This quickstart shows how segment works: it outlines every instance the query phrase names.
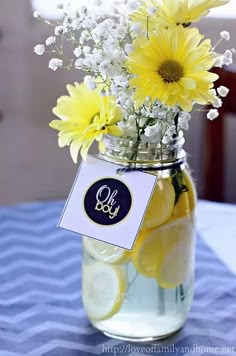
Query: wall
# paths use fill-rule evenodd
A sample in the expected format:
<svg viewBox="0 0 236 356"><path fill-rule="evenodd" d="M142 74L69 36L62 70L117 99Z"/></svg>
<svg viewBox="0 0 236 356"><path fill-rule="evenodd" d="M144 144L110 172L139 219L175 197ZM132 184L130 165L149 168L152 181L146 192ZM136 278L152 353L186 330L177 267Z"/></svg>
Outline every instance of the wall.
<svg viewBox="0 0 236 356"><path fill-rule="evenodd" d="M76 167L71 161L68 150L62 150L57 147L57 133L47 126L53 117L51 109L56 104L56 98L64 93L66 84L80 79L77 73L73 75L67 72L55 73L47 68L48 61L46 57L38 57L33 52L34 45L41 42L47 35L48 28L46 28L32 18L31 8L29 1L21 0L21 7L18 0L1 0L0 24L3 35L0 45L1 56L0 67L0 109L3 113L3 119L0 126L0 204L9 204L23 201L43 199L50 199L63 197L68 193L76 171Z"/></svg>
<svg viewBox="0 0 236 356"><path fill-rule="evenodd" d="M0 41L1 60L0 65L0 110L3 114L3 119L0 123L0 204L10 204L23 201L60 198L65 197L68 193L74 178L77 167L71 162L68 149L58 149L57 144L57 134L47 126L53 117L50 109L56 104L56 98L65 93L65 84L81 80L79 71L71 72L62 71L55 73L47 68L48 61L47 57L37 57L33 52L34 45L41 42L49 35L48 28L42 25L32 18L29 0L21 0L21 7L18 0L1 0L0 25L4 35ZM189 153L189 160L198 184L198 189L201 194L203 183L202 179L203 169L202 163L205 151L204 140L204 128L205 118L196 115L192 120L191 127L186 138L186 149ZM221 29L235 29L235 21L231 20L226 22L211 19L201 22L201 28L209 35L215 38ZM236 200L236 186L234 182L235 161L229 160L227 166L227 181L228 187L227 196L230 201ZM227 127L228 136L227 141L229 153L235 150L235 144L236 120L229 120ZM233 42L230 47L236 46Z"/></svg>
<svg viewBox="0 0 236 356"><path fill-rule="evenodd" d="M190 166L193 168L193 172L197 182L199 196L201 196L203 191L203 163L207 147L206 144L204 135L205 131L206 116L203 114L195 114L192 119L190 128L186 135L186 140L185 149L190 154L189 159ZM232 116L229 116L226 121L225 139L226 145L225 168L226 172L225 185L226 191L225 198L227 202L236 202L236 187L234 173L236 170L236 161L235 156L231 153L236 151L236 117ZM199 27L201 33L205 34L205 36L211 38L214 45L218 41L220 32L227 29L231 34L231 38L230 42L223 42L218 49L223 53L223 51L229 48L236 48L236 15L234 19L230 19L210 18L201 20L198 27ZM216 160L217 158L217 151L216 153Z"/></svg>

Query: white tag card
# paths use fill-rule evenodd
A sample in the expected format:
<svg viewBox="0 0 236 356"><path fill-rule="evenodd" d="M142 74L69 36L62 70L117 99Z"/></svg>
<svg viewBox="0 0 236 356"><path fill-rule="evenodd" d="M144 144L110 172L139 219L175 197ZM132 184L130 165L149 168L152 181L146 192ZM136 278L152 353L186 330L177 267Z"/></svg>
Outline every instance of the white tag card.
<svg viewBox="0 0 236 356"><path fill-rule="evenodd" d="M157 181L157 176L140 171L125 173L121 175L117 174L117 169L122 167L112 163L101 160L101 159L89 156L86 161L81 164L71 191L67 201L58 226L65 229L120 247L131 250L138 233L154 188Z"/></svg>

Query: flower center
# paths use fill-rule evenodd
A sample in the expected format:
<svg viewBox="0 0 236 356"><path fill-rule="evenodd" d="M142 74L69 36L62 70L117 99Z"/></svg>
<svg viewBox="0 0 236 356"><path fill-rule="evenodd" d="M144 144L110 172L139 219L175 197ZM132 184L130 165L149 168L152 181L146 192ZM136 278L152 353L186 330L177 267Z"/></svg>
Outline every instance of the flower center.
<svg viewBox="0 0 236 356"><path fill-rule="evenodd" d="M158 74L161 76L165 83L170 83L177 82L182 78L184 74L183 67L177 62L173 60L165 60L160 66L158 70Z"/></svg>

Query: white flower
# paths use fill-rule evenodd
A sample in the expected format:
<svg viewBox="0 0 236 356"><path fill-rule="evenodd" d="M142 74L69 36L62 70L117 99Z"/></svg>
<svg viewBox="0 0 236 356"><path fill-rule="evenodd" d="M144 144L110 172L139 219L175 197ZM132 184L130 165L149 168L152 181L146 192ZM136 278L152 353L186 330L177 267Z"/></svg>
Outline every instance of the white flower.
<svg viewBox="0 0 236 356"><path fill-rule="evenodd" d="M78 59L82 54L82 51L80 47L77 47L76 49L75 47L74 54Z"/></svg>
<svg viewBox="0 0 236 356"><path fill-rule="evenodd" d="M145 135L141 135L141 141L144 143L156 144L160 143L161 139L161 133L157 133L159 134L154 135L150 137L149 137Z"/></svg>
<svg viewBox="0 0 236 356"><path fill-rule="evenodd" d="M34 47L34 52L38 55L43 55L45 51L45 46L43 44L39 44Z"/></svg>
<svg viewBox="0 0 236 356"><path fill-rule="evenodd" d="M82 46L87 40L87 36L83 31L80 37L80 40L79 41Z"/></svg>
<svg viewBox="0 0 236 356"><path fill-rule="evenodd" d="M64 4L62 3L58 3L57 5L57 9L63 10L64 8Z"/></svg>
<svg viewBox="0 0 236 356"><path fill-rule="evenodd" d="M131 30L135 32L139 32L141 29L141 24L139 23L134 23L133 25L132 23Z"/></svg>
<svg viewBox="0 0 236 356"><path fill-rule="evenodd" d="M167 128L166 133L166 135L172 137L173 137L174 134L176 134L176 129L175 125L171 125Z"/></svg>
<svg viewBox="0 0 236 356"><path fill-rule="evenodd" d="M84 80L84 84L86 85L89 90L95 90L97 86L94 80L95 79L91 77L93 76L88 76L90 75L86 76L85 76Z"/></svg>
<svg viewBox="0 0 236 356"><path fill-rule="evenodd" d="M54 32L55 30L55 35L58 36L64 34L64 28L61 24L60 26L56 26Z"/></svg>
<svg viewBox="0 0 236 356"><path fill-rule="evenodd" d="M233 63L233 54L235 53L234 49L230 49L232 50L226 50L224 54L222 55L217 56L215 62L214 66L216 67L220 67L221 68L225 65L229 65Z"/></svg>
<svg viewBox="0 0 236 356"><path fill-rule="evenodd" d="M66 16L64 19L63 24L64 32L68 32L69 29L70 31L72 20L70 16Z"/></svg>
<svg viewBox="0 0 236 356"><path fill-rule="evenodd" d="M35 11L33 14L33 17L37 19L40 19L41 15L40 15L39 11Z"/></svg>
<svg viewBox="0 0 236 356"><path fill-rule="evenodd" d="M224 56L221 55L216 57L214 66L217 67L222 68L224 64Z"/></svg>
<svg viewBox="0 0 236 356"><path fill-rule="evenodd" d="M172 144L173 142L173 137L172 137L168 135L164 135L163 140L162 138L162 143L168 145L168 144Z"/></svg>
<svg viewBox="0 0 236 356"><path fill-rule="evenodd" d="M148 11L151 16L154 16L157 10L155 6L150 6L152 7L149 7Z"/></svg>
<svg viewBox="0 0 236 356"><path fill-rule="evenodd" d="M156 124L152 126L147 126L145 130L145 134L147 137L151 137L160 133L160 128L159 124Z"/></svg>
<svg viewBox="0 0 236 356"><path fill-rule="evenodd" d="M75 68L78 69L82 69L84 65L84 59L82 58L80 58L76 60L75 64Z"/></svg>
<svg viewBox="0 0 236 356"><path fill-rule="evenodd" d="M100 64L99 69L102 74L106 74L106 72L110 65L110 61L109 60L105 60Z"/></svg>
<svg viewBox="0 0 236 356"><path fill-rule="evenodd" d="M136 11L138 8L140 4L140 1L134 0L130 0L128 3L128 10L132 12Z"/></svg>
<svg viewBox="0 0 236 356"><path fill-rule="evenodd" d="M91 67L91 68L94 67L94 63L92 59L93 58L87 57L84 59L83 58L83 62L84 66ZM80 60L79 58L78 60Z"/></svg>
<svg viewBox="0 0 236 356"><path fill-rule="evenodd" d="M80 19L76 18L77 19L73 19L71 25L74 31L75 30L79 30L81 27L81 23Z"/></svg>
<svg viewBox="0 0 236 356"><path fill-rule="evenodd" d="M219 115L219 111L216 109L212 109L208 112L207 117L208 119L212 121L212 120L216 119Z"/></svg>
<svg viewBox="0 0 236 356"><path fill-rule="evenodd" d="M87 6L83 5L82 5L79 10L80 14L81 17L87 14L87 9L88 11Z"/></svg>
<svg viewBox="0 0 236 356"><path fill-rule="evenodd" d="M231 50L226 50L223 56L223 61L225 65L229 65L233 63L233 54Z"/></svg>
<svg viewBox="0 0 236 356"><path fill-rule="evenodd" d="M213 88L214 89L210 89L210 93L215 96L217 96L217 93L215 89Z"/></svg>
<svg viewBox="0 0 236 356"><path fill-rule="evenodd" d="M45 42L47 46L50 46L55 44L56 42L56 37L55 36L51 36L47 38L46 42Z"/></svg>
<svg viewBox="0 0 236 356"><path fill-rule="evenodd" d="M129 86L129 83L127 79L123 76L116 76L114 79L115 84L119 87L126 88L130 87Z"/></svg>
<svg viewBox="0 0 236 356"><path fill-rule="evenodd" d="M218 94L222 97L226 97L228 95L229 91L229 90L228 88L224 86L221 86L218 88L217 89Z"/></svg>
<svg viewBox="0 0 236 356"><path fill-rule="evenodd" d="M187 121L188 121L192 118L191 117L190 113L181 111L179 114L179 118L183 119ZM175 110L174 112L176 112Z"/></svg>
<svg viewBox="0 0 236 356"><path fill-rule="evenodd" d="M91 47L87 46L84 46L83 48L83 52L86 54L90 53L91 51Z"/></svg>
<svg viewBox="0 0 236 356"><path fill-rule="evenodd" d="M221 38L227 41L231 40L230 39L230 33L227 31L224 31L220 32L220 34Z"/></svg>
<svg viewBox="0 0 236 356"><path fill-rule="evenodd" d="M112 83L110 87L111 89L112 95L116 96L117 95L119 94L120 88L113 83Z"/></svg>
<svg viewBox="0 0 236 356"><path fill-rule="evenodd" d="M184 130L188 130L189 126L188 122L190 121L191 117L191 116L189 113L185 112L180 112L179 115L179 120L178 122L180 129Z"/></svg>
<svg viewBox="0 0 236 356"><path fill-rule="evenodd" d="M225 57L224 60L224 64L227 65L231 65L233 62L233 60Z"/></svg>
<svg viewBox="0 0 236 356"><path fill-rule="evenodd" d="M130 44L126 44L125 47L125 52L128 54L132 53L134 51L134 47Z"/></svg>
<svg viewBox="0 0 236 356"><path fill-rule="evenodd" d="M222 107L223 103L221 99L219 97L215 96L214 101L212 103L213 107L218 108Z"/></svg>
<svg viewBox="0 0 236 356"><path fill-rule="evenodd" d="M85 28L87 28L91 30L93 29L97 26L97 22L89 18L87 18L82 22L82 26Z"/></svg>
<svg viewBox="0 0 236 356"><path fill-rule="evenodd" d="M49 68L54 71L55 71L59 68L63 66L63 60L56 58L52 58L49 63Z"/></svg>
<svg viewBox="0 0 236 356"><path fill-rule="evenodd" d="M226 50L224 54L225 58L229 58L228 59L232 58L232 51L230 50Z"/></svg>

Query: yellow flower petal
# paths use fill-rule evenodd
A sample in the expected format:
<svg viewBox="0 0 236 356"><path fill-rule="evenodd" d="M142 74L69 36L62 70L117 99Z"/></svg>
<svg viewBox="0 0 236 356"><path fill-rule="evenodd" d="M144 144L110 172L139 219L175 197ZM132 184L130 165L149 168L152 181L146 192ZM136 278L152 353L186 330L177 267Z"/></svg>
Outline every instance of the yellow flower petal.
<svg viewBox="0 0 236 356"><path fill-rule="evenodd" d="M88 151L93 143L94 141L94 140L92 137L91 139L87 141L82 145L81 152L81 156L84 161L86 161L87 157Z"/></svg>
<svg viewBox="0 0 236 356"><path fill-rule="evenodd" d="M72 142L70 146L70 153L73 161L76 165L78 158L78 154L81 147L81 143L80 140L76 139L73 141Z"/></svg>
<svg viewBox="0 0 236 356"><path fill-rule="evenodd" d="M100 96L100 89L92 91L88 89L82 84L75 83L75 85L68 85L67 88L70 96L64 96L58 99L57 106L53 109L53 113L61 119L59 120L54 120L50 123L50 127L59 131L58 138L58 143L60 147L70 146L70 151L73 162L77 163L79 151L81 150L81 156L86 159L88 151L94 141L101 141L103 136L109 133L110 135L120 136L124 133L119 127L114 125L122 119L122 115L116 104L115 98L112 96Z"/></svg>
<svg viewBox="0 0 236 356"><path fill-rule="evenodd" d="M99 152L103 154L105 153L106 149L106 148L105 144L101 141L99 143Z"/></svg>
<svg viewBox="0 0 236 356"><path fill-rule="evenodd" d="M219 77L215 74L207 71L214 66L214 55L211 50L211 46L208 40L201 42L202 38L197 28L188 29L180 25L177 27L170 27L168 30L160 28L156 34L154 33L142 43L142 47L138 47L138 41L134 50L130 55L126 65L133 77L130 81L130 86L135 89L134 98L136 108L140 107L145 101L147 96L151 97L152 101L158 100L168 106L172 107L177 104L185 111L191 111L193 104L199 98L204 99L206 104L209 102L209 91L213 86L213 82Z"/></svg>
<svg viewBox="0 0 236 356"><path fill-rule="evenodd" d="M231 0L142 0L139 8L131 15L131 19L135 22L142 24L143 28L147 29L147 23L150 31L151 32L159 26L161 26L165 28L170 26L184 24L186 25L192 22L198 21L203 17L207 15L211 9L216 7L221 6L229 2ZM157 9L155 13L152 17L150 15L149 9L153 7Z"/></svg>
<svg viewBox="0 0 236 356"><path fill-rule="evenodd" d="M113 126L109 126L108 129L109 134L113 136L121 137L123 134L124 133L122 129L119 127L115 125L111 125Z"/></svg>

